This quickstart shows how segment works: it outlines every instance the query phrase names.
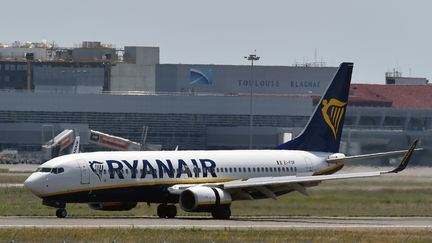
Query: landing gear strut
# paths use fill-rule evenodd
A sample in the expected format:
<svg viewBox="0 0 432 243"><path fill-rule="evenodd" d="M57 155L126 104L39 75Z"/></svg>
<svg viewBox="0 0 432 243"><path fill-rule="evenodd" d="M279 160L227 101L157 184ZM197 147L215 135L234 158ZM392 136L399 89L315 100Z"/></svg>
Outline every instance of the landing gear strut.
<svg viewBox="0 0 432 243"><path fill-rule="evenodd" d="M157 209L157 214L159 218L173 218L175 217L177 213L177 209L175 205L160 204Z"/></svg>
<svg viewBox="0 0 432 243"><path fill-rule="evenodd" d="M60 208L56 210L56 216L59 218L65 218L67 216L67 212L65 208Z"/></svg>
<svg viewBox="0 0 432 243"><path fill-rule="evenodd" d="M231 215L231 212L230 207L216 207L211 213L213 218L216 219L229 219Z"/></svg>

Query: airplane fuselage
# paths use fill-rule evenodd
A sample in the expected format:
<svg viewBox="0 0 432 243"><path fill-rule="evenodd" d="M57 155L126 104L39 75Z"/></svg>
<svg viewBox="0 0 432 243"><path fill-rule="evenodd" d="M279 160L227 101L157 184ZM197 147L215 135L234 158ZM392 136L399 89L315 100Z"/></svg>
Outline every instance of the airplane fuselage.
<svg viewBox="0 0 432 243"><path fill-rule="evenodd" d="M330 167L325 161L330 153L298 151L270 150L231 150L229 151L183 151L131 152L101 152L74 154L56 158L42 165L40 171L34 173L28 180L37 190L35 194L47 200L65 202L94 202L127 201L161 203L174 203L178 201L178 196L168 193L167 188L176 184L187 184L214 183L261 177L298 176L307 176ZM255 196L260 199L260 194ZM60 174L59 169L63 170Z"/></svg>

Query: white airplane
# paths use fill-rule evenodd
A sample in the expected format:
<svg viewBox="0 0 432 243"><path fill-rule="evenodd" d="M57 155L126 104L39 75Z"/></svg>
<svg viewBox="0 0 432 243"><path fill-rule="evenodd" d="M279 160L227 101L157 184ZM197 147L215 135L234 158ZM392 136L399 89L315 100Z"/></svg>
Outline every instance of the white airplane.
<svg viewBox="0 0 432 243"><path fill-rule="evenodd" d="M233 201L272 198L295 191L306 194L306 188L316 186L323 181L330 180L380 176L401 171L406 167L418 141L415 141L408 150L349 156L339 153L339 147L347 102L353 63L342 63L338 71L318 104L307 125L298 137L273 149L267 150L182 151L144 151L76 153L55 158L41 165L24 183L25 187L37 196L43 199L43 204L57 208L56 215L60 218L67 217L67 212L65 208L67 203L88 203L93 210L129 210L135 207L138 202L158 203L157 214L160 218L174 218L178 212L175 204L179 204L182 209L189 212L210 212L215 219L229 219L231 215L230 206ZM377 171L357 173L333 174L342 168L347 161L393 155L405 154L398 167L390 171Z"/></svg>

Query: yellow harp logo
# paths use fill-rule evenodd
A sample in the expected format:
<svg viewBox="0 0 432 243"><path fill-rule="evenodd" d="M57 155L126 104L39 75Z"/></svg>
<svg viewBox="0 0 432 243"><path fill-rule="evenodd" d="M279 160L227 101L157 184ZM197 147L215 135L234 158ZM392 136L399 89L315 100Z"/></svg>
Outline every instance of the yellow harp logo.
<svg viewBox="0 0 432 243"><path fill-rule="evenodd" d="M346 102L342 102L336 99L333 98L328 101L325 99L323 99L322 104L323 106L321 110L325 121L332 131L335 139L336 139L339 128L340 122L341 121L345 111Z"/></svg>

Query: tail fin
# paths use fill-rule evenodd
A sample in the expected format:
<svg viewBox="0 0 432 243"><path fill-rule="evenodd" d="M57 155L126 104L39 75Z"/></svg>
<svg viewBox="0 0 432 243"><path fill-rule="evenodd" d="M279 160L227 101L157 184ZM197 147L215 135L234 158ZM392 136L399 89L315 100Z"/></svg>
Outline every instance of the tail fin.
<svg viewBox="0 0 432 243"><path fill-rule="evenodd" d="M340 142L348 98L352 72L353 63L342 63L332 81L329 85L314 111L306 126L299 136L294 139L276 147L276 149L287 150L301 150L310 151L333 152L335 153L339 151Z"/></svg>

